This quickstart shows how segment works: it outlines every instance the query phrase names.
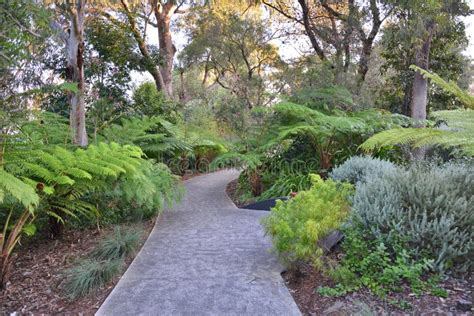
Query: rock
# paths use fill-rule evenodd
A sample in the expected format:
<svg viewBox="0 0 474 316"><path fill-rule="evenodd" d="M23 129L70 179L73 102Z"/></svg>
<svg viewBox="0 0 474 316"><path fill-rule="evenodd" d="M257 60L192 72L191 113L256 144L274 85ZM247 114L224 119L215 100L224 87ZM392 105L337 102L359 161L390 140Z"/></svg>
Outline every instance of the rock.
<svg viewBox="0 0 474 316"><path fill-rule="evenodd" d="M331 306L325 310L324 310L323 314L326 315L331 314L336 312L340 312L345 306L344 302L338 301Z"/></svg>
<svg viewBox="0 0 474 316"><path fill-rule="evenodd" d="M456 304L456 308L461 311L466 312L471 311L472 307L472 301L467 300L463 299L459 299Z"/></svg>
<svg viewBox="0 0 474 316"><path fill-rule="evenodd" d="M344 235L339 231L335 230L326 236L323 240L319 242L321 248L323 248L325 252L329 252L334 247L344 238Z"/></svg>

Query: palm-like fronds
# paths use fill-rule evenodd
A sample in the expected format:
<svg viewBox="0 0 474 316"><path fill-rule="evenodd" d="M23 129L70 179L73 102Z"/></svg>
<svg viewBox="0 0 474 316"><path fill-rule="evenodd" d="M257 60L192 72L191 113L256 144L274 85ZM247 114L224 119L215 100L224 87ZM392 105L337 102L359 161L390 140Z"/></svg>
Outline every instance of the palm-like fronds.
<svg viewBox="0 0 474 316"><path fill-rule="evenodd" d="M469 109L465 109L432 112L431 116L438 122L438 128L412 128L387 130L375 135L362 144L361 148L366 151L371 151L388 146L401 145L409 145L415 148L419 148L429 145L434 145L446 148L457 148L467 155L474 156L474 109L474 97L470 95L457 86L454 82L446 82L437 75L428 72L413 65L411 68L423 74L423 76L428 77L447 92L456 96Z"/></svg>
<svg viewBox="0 0 474 316"><path fill-rule="evenodd" d="M39 198L34 189L29 185L9 172L0 169L0 204L2 204L7 197L10 196L15 199L15 201L27 208L38 204Z"/></svg>
<svg viewBox="0 0 474 316"><path fill-rule="evenodd" d="M401 145L408 145L414 148L418 148L430 145L437 145L446 148L458 147L466 154L474 156L474 110L454 110L452 111L444 111L434 112L433 115L436 119L446 123L448 125L437 128L400 128L384 131L375 135L362 144L361 148L366 151L371 151L388 146Z"/></svg>
<svg viewBox="0 0 474 316"><path fill-rule="evenodd" d="M430 80L440 87L446 92L454 96L460 100L467 108L474 109L474 96L470 95L467 91L465 91L458 86L455 82L451 81L447 82L438 75L434 73L431 73L421 68L411 64L410 69L411 69L420 73L426 78L432 79Z"/></svg>

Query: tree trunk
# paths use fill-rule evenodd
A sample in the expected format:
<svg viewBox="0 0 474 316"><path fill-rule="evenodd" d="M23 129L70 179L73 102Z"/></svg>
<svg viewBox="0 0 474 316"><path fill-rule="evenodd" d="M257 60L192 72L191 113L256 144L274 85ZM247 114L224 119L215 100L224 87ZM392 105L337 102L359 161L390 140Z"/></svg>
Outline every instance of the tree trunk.
<svg viewBox="0 0 474 316"><path fill-rule="evenodd" d="M415 72L412 87L412 97L410 107L411 116L415 121L415 127L424 128L427 115L428 80L422 76L419 72ZM423 69L428 70L430 49L433 33L434 25L429 25L427 28L428 33L421 46L416 53L415 60L415 65ZM425 148L414 149L412 153L414 159L423 159L426 151Z"/></svg>
<svg viewBox="0 0 474 316"><path fill-rule="evenodd" d="M335 64L334 73L334 84L343 86L344 84L345 79L344 64L343 57L343 53L339 48L336 52L334 66Z"/></svg>
<svg viewBox="0 0 474 316"><path fill-rule="evenodd" d="M428 80L422 76L419 72L415 72L412 87L412 98L410 106L411 116L413 119L418 120L417 127L424 127L424 122L421 122L426 119L427 115L427 104L428 84ZM429 34L424 40L421 46L418 50L416 54L415 61L415 65L423 69L428 70L430 49L432 38L433 28L432 26L428 28Z"/></svg>
<svg viewBox="0 0 474 316"><path fill-rule="evenodd" d="M68 0L67 4L70 22L70 27L68 36L66 41L67 57L66 80L77 84L77 92L68 92L68 100L70 107L70 124L73 141L74 144L81 146L87 146L88 142L86 127L84 91L84 68L83 64L84 42L84 25L86 0L79 0L71 4Z"/></svg>
<svg viewBox="0 0 474 316"><path fill-rule="evenodd" d="M184 103L185 101L186 103L186 92L184 76L184 69L180 69L179 73L180 79L180 87L179 96L179 100Z"/></svg>
<svg viewBox="0 0 474 316"><path fill-rule="evenodd" d="M171 17L174 13L176 9L176 5L173 4L173 0L155 7L155 15L157 22L159 45L159 52L162 59L162 63L160 70L163 79L164 87L168 96L173 96L173 91L172 82L173 78L172 73L174 56L176 52L176 49L173 44L172 39L172 35L170 27Z"/></svg>

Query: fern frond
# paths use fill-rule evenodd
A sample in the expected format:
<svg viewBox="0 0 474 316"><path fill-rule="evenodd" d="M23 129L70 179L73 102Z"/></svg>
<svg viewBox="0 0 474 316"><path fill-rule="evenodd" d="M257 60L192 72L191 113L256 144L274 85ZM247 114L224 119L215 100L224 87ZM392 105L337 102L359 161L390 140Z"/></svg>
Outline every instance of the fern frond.
<svg viewBox="0 0 474 316"><path fill-rule="evenodd" d="M438 75L434 73L431 73L415 65L411 65L410 68L411 69L418 72L423 75L423 77L431 79L434 83L440 87L445 91L459 99L467 108L474 109L474 96L470 95L467 91L465 91L458 86L455 82L451 81L447 82Z"/></svg>
<svg viewBox="0 0 474 316"><path fill-rule="evenodd" d="M39 202L39 197L31 186L27 184L13 175L9 173L4 170L0 169L0 203L2 203L7 195L10 195L14 198L25 207L29 208L29 207L37 205Z"/></svg>

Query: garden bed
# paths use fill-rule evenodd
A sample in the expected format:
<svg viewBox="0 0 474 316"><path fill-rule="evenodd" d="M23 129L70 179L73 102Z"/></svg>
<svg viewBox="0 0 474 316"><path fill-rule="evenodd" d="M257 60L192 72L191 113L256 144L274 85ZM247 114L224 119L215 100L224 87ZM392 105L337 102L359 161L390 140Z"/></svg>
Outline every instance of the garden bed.
<svg viewBox="0 0 474 316"><path fill-rule="evenodd" d="M248 204L253 203L257 200L256 199L241 201L239 198L239 194L237 190L238 180L238 179L232 180L234 181L229 182L226 188L226 192L227 194L236 206L240 208Z"/></svg>
<svg viewBox="0 0 474 316"><path fill-rule="evenodd" d="M127 260L121 274L104 287L99 288L97 292L88 296L72 300L68 299L62 287L65 280L64 272L78 260L87 256L102 238L112 232L111 228L99 231L95 229L68 229L61 238L55 240L40 238L25 242L18 250L16 259L11 268L10 280L6 290L0 292L0 314L8 314L14 312L25 314L29 313L38 314L51 314L60 313L93 315L114 287L133 259ZM140 242L141 247L154 225L154 220L141 223L131 224L133 230L143 232Z"/></svg>
<svg viewBox="0 0 474 316"><path fill-rule="evenodd" d="M441 284L450 293L446 299L429 295L416 296L408 291L392 294L384 301L371 294L369 290L362 290L339 297L329 297L318 294L318 286L334 286L334 282L323 274L309 265L305 265L296 270L286 271L282 275L291 293L301 312L305 315L346 315L357 313L378 315L382 314L401 315L407 314L414 315L472 315L472 311L468 312L460 310L459 302L466 300L472 302L472 296L474 292L474 280L472 276L464 281L451 278Z"/></svg>

